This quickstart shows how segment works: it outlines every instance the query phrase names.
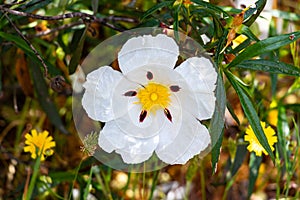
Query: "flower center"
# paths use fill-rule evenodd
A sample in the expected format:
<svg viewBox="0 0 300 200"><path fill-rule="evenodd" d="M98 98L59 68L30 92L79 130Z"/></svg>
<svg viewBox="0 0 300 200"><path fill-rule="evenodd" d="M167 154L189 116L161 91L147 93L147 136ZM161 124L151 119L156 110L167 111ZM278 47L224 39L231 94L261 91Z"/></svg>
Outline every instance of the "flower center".
<svg viewBox="0 0 300 200"><path fill-rule="evenodd" d="M150 97L152 101L156 101L158 99L158 95L156 93L152 93Z"/></svg>
<svg viewBox="0 0 300 200"><path fill-rule="evenodd" d="M147 111L154 112L159 108L166 109L170 102L170 89L164 85L153 82L149 82L149 83L141 88L137 91L137 96L139 100L139 102L142 106L142 109Z"/></svg>

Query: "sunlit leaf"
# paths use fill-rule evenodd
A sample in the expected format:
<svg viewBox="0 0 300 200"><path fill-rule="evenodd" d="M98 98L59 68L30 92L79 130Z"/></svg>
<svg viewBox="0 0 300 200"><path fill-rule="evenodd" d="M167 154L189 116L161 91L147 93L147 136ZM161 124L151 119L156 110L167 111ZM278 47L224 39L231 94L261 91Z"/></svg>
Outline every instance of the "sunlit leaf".
<svg viewBox="0 0 300 200"><path fill-rule="evenodd" d="M300 68L298 68L294 66L283 62L270 60L256 59L254 60L247 60L243 61L235 67L246 69L263 71L272 73L283 74L294 76L300 76Z"/></svg>
<svg viewBox="0 0 300 200"><path fill-rule="evenodd" d="M237 65L243 61L254 57L262 54L268 52L275 50L281 47L289 44L300 38L300 31L296 32L294 32L289 34L285 34L273 37L268 38L264 40L262 40L252 45L247 48L237 56L236 57L228 66L228 68L232 67ZM293 38L290 37L293 36Z"/></svg>

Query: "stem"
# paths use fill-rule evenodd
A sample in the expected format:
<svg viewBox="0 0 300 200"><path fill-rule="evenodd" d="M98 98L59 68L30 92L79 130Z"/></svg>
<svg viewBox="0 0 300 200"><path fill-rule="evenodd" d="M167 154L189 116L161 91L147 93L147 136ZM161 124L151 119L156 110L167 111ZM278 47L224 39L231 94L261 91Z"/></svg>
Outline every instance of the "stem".
<svg viewBox="0 0 300 200"><path fill-rule="evenodd" d="M30 181L29 187L27 193L26 192L26 196L25 200L30 200L34 189L37 176L39 171L41 160L41 158L42 154L40 154L37 158L36 162L35 163L33 172L32 177Z"/></svg>
<svg viewBox="0 0 300 200"><path fill-rule="evenodd" d="M146 199L145 198L144 194L145 196L145 191L146 177L146 171L145 173L146 170L145 161L143 165L144 169L142 180L143 184L142 182L142 190L141 192L142 200Z"/></svg>
<svg viewBox="0 0 300 200"><path fill-rule="evenodd" d="M109 189L110 188L107 188L102 179L101 175L98 174L100 173L95 173L95 176L97 181L101 186L103 192L106 198L106 199L113 200L111 193Z"/></svg>
<svg viewBox="0 0 300 200"><path fill-rule="evenodd" d="M280 182L281 172L282 174L281 169L281 167L279 155L278 148L276 148L276 158L278 158L274 161L276 161L276 166L278 173L277 171L276 182L276 186L277 184L276 191L276 199L279 199L280 195Z"/></svg>
<svg viewBox="0 0 300 200"><path fill-rule="evenodd" d="M79 171L82 163L83 161L83 160L82 158L79 164L79 165L76 170L74 179L72 185L72 187L70 189L69 198L67 199L71 200L72 194L73 189L78 176Z"/></svg>
<svg viewBox="0 0 300 200"><path fill-rule="evenodd" d="M160 171L158 170L153 173L155 173L153 177L153 180L151 189L149 197L149 200L152 200L153 198L154 191L156 187L158 179L158 176Z"/></svg>
<svg viewBox="0 0 300 200"><path fill-rule="evenodd" d="M84 191L83 199L87 199L89 192L89 190L91 183L93 171L93 165L90 170L89 179L88 179L86 187Z"/></svg>

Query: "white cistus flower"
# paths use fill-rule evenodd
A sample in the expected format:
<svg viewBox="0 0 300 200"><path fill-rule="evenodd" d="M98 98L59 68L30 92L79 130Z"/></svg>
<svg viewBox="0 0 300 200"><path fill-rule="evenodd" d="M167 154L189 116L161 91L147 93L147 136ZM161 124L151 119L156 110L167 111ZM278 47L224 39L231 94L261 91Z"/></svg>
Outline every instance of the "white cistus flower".
<svg viewBox="0 0 300 200"><path fill-rule="evenodd" d="M190 159L207 148L211 141L208 129L199 121L211 118L215 108L215 96L214 91L216 86L217 74L210 60L204 57L192 57L187 59L177 67L175 67L179 54L179 48L174 39L163 34L159 34L155 36L147 35L131 38L124 44L118 54L118 60L120 71L115 70L109 66L103 66L89 73L84 84L85 92L82 100L82 104L89 117L97 121L106 122L100 133L98 143L103 150L109 153L114 151L120 155L126 164L137 164L148 160L155 152L159 159L168 164L184 164Z"/></svg>

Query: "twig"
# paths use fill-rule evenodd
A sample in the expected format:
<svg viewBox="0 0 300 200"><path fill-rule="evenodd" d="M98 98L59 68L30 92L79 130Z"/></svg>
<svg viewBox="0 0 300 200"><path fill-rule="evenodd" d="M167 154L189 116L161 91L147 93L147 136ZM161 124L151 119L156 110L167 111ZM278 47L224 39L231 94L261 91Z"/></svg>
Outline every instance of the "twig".
<svg viewBox="0 0 300 200"><path fill-rule="evenodd" d="M0 10L1 10L14 15L27 17L44 20L50 21L53 20L61 20L69 18L79 18L86 22L91 22L91 21L100 23L108 27L121 32L124 31L124 30L108 22L109 21L113 21L113 22L117 21L121 21L133 23L137 23L137 20L132 18L116 16L111 16L104 18L100 18L86 13L78 12L73 12L60 15L52 16L43 16L30 13L28 13L7 8L1 5L0 6Z"/></svg>
<svg viewBox="0 0 300 200"><path fill-rule="evenodd" d="M48 68L41 56L35 48L29 41L21 32L11 20L7 15L8 14L4 13L5 16L10 23L16 31L21 38L27 43L37 57L40 61L42 64L44 68L44 76L47 77L48 75Z"/></svg>

